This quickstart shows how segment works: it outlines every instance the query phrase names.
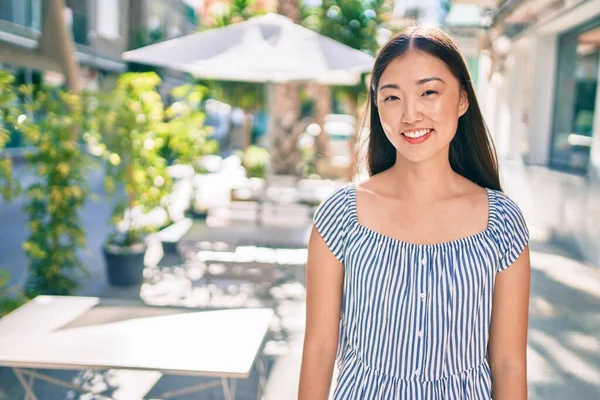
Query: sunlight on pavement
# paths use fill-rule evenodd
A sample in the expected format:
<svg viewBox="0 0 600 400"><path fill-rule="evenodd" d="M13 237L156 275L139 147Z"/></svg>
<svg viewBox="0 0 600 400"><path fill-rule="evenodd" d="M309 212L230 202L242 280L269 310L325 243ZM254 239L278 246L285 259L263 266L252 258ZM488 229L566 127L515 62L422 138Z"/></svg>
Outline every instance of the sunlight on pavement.
<svg viewBox="0 0 600 400"><path fill-rule="evenodd" d="M546 299L540 296L531 296L530 303L530 311L531 315L535 315L545 317L554 317L559 315L559 311Z"/></svg>
<svg viewBox="0 0 600 400"><path fill-rule="evenodd" d="M551 359L552 361L560 371L571 375L582 381L592 384L597 384L600 380L600 370L595 366L587 362L575 353L563 345L556 338L538 330L532 329L529 336L530 343L546 354L547 358Z"/></svg>
<svg viewBox="0 0 600 400"><path fill-rule="evenodd" d="M561 383L560 375L555 372L550 364L540 353L536 351L530 346L527 347L528 369L528 381L530 385L539 384Z"/></svg>
<svg viewBox="0 0 600 400"><path fill-rule="evenodd" d="M580 332L573 332L568 335L567 340L568 344L583 351L590 353L600 354L600 340L597 338L579 333Z"/></svg>
<svg viewBox="0 0 600 400"><path fill-rule="evenodd" d="M600 270L596 267L591 266L563 256L539 252L537 251L531 251L531 265L533 270L537 270L545 273L550 278L573 289L578 290L596 298L600 299Z"/></svg>

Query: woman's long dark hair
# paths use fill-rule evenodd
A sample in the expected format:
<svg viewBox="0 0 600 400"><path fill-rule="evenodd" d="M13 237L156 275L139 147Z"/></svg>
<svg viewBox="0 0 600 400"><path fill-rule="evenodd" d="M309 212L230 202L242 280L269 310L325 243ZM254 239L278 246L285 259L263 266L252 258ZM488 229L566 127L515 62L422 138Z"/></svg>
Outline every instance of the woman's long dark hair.
<svg viewBox="0 0 600 400"><path fill-rule="evenodd" d="M496 152L479 106L466 64L456 44L449 35L436 28L415 26L406 29L393 37L388 42L380 51L374 65L371 81L369 101L370 115L370 131L367 158L369 173L372 176L388 169L394 165L396 160L396 149L386 136L382 127L377 108L377 88L382 74L391 61L404 55L411 49L434 56L444 62L452 73L458 80L468 99L469 107L465 114L459 118L456 135L450 143L449 160L453 170L478 185L492 189L501 190Z"/></svg>

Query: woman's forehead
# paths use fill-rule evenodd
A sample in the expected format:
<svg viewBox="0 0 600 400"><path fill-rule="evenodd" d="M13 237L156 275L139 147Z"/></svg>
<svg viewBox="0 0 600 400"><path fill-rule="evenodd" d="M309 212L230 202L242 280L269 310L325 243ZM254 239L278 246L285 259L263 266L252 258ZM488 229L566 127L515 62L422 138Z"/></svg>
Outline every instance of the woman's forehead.
<svg viewBox="0 0 600 400"><path fill-rule="evenodd" d="M409 51L408 53L391 61L383 72L379 80L379 87L389 84L395 84L400 85L400 81L406 84L416 84L425 79L432 77L438 77L445 81L452 75L445 63L436 57L423 52Z"/></svg>

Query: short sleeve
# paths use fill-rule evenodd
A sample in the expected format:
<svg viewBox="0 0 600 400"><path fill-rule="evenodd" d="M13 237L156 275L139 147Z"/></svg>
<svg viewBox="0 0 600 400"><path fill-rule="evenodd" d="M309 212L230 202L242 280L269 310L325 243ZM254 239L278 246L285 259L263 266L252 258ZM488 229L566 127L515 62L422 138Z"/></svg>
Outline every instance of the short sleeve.
<svg viewBox="0 0 600 400"><path fill-rule="evenodd" d="M500 213L502 222L500 238L500 260L498 268L498 272L504 271L517 260L529 242L530 237L527 225L521 209L513 200L504 195L500 209Z"/></svg>
<svg viewBox="0 0 600 400"><path fill-rule="evenodd" d="M347 228L347 220L348 204L347 187L342 187L327 197L317 208L313 217L313 222L317 230L332 253L340 262L344 263L344 255L345 239Z"/></svg>

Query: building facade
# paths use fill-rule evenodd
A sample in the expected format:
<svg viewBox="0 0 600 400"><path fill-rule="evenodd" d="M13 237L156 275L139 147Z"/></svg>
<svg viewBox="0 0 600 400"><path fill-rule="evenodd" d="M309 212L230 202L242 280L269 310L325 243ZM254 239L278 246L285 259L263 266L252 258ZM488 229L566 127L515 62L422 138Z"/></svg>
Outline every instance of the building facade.
<svg viewBox="0 0 600 400"><path fill-rule="evenodd" d="M119 74L127 71L129 66L120 58L124 51L158 41L186 34L196 30L195 11L192 0L65 0L64 18L73 39L75 47L75 55L80 67L81 86L86 89L103 90L112 88ZM43 82L56 86L64 85L64 75L54 60L43 52L37 51L42 35L47 2L40 0L0 0L0 67L12 71L17 78L16 84L39 83ZM168 91L170 87L181 82L180 75L169 72L165 73L166 84L161 90ZM21 135L15 131L12 135L7 148L20 148L26 145Z"/></svg>
<svg viewBox="0 0 600 400"><path fill-rule="evenodd" d="M568 243L584 257L600 266L600 145L600 94L598 84L600 77L600 0L578 0L562 1L540 0L536 1L508 1L498 8L490 29L491 50L486 73L488 77L485 97L482 102L487 121L496 143L501 158L520 164L530 189L531 217L543 226L545 233Z"/></svg>
<svg viewBox="0 0 600 400"><path fill-rule="evenodd" d="M66 22L73 36L76 49L76 56L82 68L82 77L85 87L97 85L99 75L125 72L125 65L120 59L120 54L125 50L127 42L127 19L128 1L106 0L66 0L64 14ZM0 61L3 67L19 71L26 76L33 75L46 76L52 84L60 80L60 71L45 55L34 51L41 37L45 6L43 0L3 0L0 5Z"/></svg>
<svg viewBox="0 0 600 400"><path fill-rule="evenodd" d="M108 0L65 0L64 19L73 38L76 58L80 65L81 87L88 89L100 88L104 77L118 74L126 71L126 66L121 60L120 56L127 46L127 19L128 1ZM0 67L13 72L16 78L16 85L43 83L58 86L65 84L64 76L57 62L45 52L38 49L42 38L47 2L40 0L1 0L0 5ZM10 141L6 147L18 157L20 150L27 145L18 131L12 129Z"/></svg>

